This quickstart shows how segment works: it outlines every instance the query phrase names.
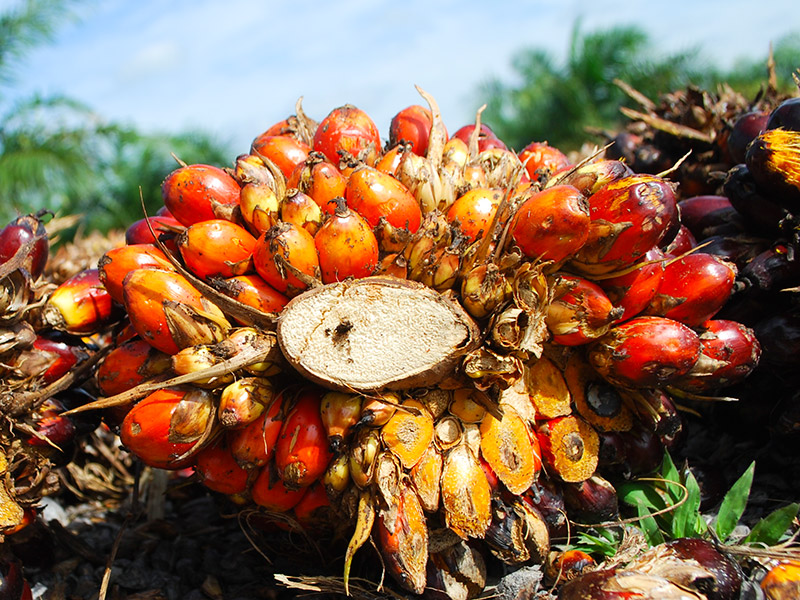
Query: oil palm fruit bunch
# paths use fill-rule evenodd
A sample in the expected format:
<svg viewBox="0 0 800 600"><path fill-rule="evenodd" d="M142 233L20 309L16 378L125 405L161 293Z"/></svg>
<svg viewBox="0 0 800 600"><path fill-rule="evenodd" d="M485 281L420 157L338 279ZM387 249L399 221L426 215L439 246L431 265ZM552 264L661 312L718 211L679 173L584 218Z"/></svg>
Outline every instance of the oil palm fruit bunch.
<svg viewBox="0 0 800 600"><path fill-rule="evenodd" d="M181 164L163 182L164 210L130 226L126 246L112 249L99 262L99 279L127 317L95 376L102 397L83 409L101 409L118 425L122 443L150 467L169 469L193 468L204 485L267 514L282 514L318 535L333 530L348 539L344 553L345 587L358 549L374 538L385 568L400 586L417 595L428 589L452 599L475 597L485 586L487 556L512 565L544 562L553 537L566 534L566 514L597 522L616 517L616 493L606 477L628 477L656 469L665 445L676 443L681 425L670 395L675 388L711 390L742 380L757 364L760 346L749 328L713 320L732 292L737 269L729 262L699 253L666 253L680 226L674 184L658 176L637 174L621 161L592 159L572 165L559 150L538 142L515 155L480 120L448 136L434 98L419 90L429 105L404 108L392 120L388 145L382 149L378 128L365 112L348 105L334 109L317 124L301 110L259 135L230 168Z"/></svg>
<svg viewBox="0 0 800 600"><path fill-rule="evenodd" d="M624 155L643 169L642 157L664 156L667 162L677 160L681 153L692 152L671 175L681 183L679 203L685 248L702 245L702 251L732 261L738 269L735 292L720 316L752 327L760 339L765 340L763 365L756 375L734 393L753 400L719 412L729 412L731 424L746 422L750 425L740 431L750 436L790 439L798 430L800 411L797 395L797 325L800 319L797 291L800 281L800 262L797 258L800 227L800 98L796 92L788 96L777 92L772 72L770 77L762 92L751 102L725 88L717 95L692 88L665 96L658 105L641 98L644 112L626 111L634 120L628 130L616 136L611 156ZM660 169L665 163L655 163L648 168Z"/></svg>
<svg viewBox="0 0 800 600"><path fill-rule="evenodd" d="M65 412L94 398L80 386L92 380L91 368L98 359L103 338L99 337L113 322L113 306L104 288L100 285L96 269L80 273L58 285L46 274L50 245L43 214L18 216L0 230L0 475L0 538L21 530L35 518L37 504L41 498L58 490L60 483L55 469L71 461L78 437L94 429L99 422L91 415L71 417Z"/></svg>

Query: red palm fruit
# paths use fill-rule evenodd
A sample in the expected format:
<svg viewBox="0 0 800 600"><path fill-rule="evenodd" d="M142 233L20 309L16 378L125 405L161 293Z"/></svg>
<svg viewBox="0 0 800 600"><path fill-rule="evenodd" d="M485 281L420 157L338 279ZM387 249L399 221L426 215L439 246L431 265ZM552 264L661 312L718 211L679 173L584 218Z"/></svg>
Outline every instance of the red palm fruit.
<svg viewBox="0 0 800 600"><path fill-rule="evenodd" d="M589 479L575 483L566 483L561 487L570 519L583 523L599 523L619 519L619 508L617 492L613 485L605 479L597 475L593 475Z"/></svg>
<svg viewBox="0 0 800 600"><path fill-rule="evenodd" d="M522 501L534 507L542 516L547 526L551 539L556 538L566 537L568 529L565 504L559 483L550 478L539 478L529 489L520 496Z"/></svg>
<svg viewBox="0 0 800 600"><path fill-rule="evenodd" d="M701 325L719 311L731 296L737 273L735 265L713 255L697 252L666 264L656 295L644 312L648 314L666 317L683 323L692 327Z"/></svg>
<svg viewBox="0 0 800 600"><path fill-rule="evenodd" d="M733 164L740 164L745 162L746 151L749 145L755 138L766 130L770 113L766 111L750 111L744 113L737 117L732 126L726 142L727 149Z"/></svg>
<svg viewBox="0 0 800 600"><path fill-rule="evenodd" d="M285 222L289 222L297 226L305 229L313 236L317 233L323 222L323 214L322 210L316 202L308 195L296 189L289 189L280 204L280 219Z"/></svg>
<svg viewBox="0 0 800 600"><path fill-rule="evenodd" d="M253 501L270 512L281 513L287 512L295 507L301 500L307 491L307 488L298 488L287 485L278 475L274 463L270 462L261 469L250 490Z"/></svg>
<svg viewBox="0 0 800 600"><path fill-rule="evenodd" d="M557 148L549 145L545 142L531 142L520 151L519 158L523 164L531 180L543 184L551 178L556 172L560 171L571 164L567 156Z"/></svg>
<svg viewBox="0 0 800 600"><path fill-rule="evenodd" d="M481 123L478 141L478 153L494 148L507 149L505 143L500 140L487 124ZM451 137L462 141L468 145L475 128L475 124L469 124L463 126L456 131Z"/></svg>
<svg viewBox="0 0 800 600"><path fill-rule="evenodd" d="M46 322L53 328L75 334L90 334L99 332L112 323L117 316L113 304L112 298L103 285L97 269L86 269L66 280L53 291L44 307L43 316Z"/></svg>
<svg viewBox="0 0 800 600"><path fill-rule="evenodd" d="M468 191L456 199L449 208L446 216L449 223L457 225L460 232L472 242L486 235L503 197L502 191L488 188L476 188Z"/></svg>
<svg viewBox="0 0 800 600"><path fill-rule="evenodd" d="M560 275L555 282L555 295L548 307L545 322L552 335L555 343L568 346L584 344L605 334L611 323L618 319L625 309L614 306L601 288L596 284L580 277Z"/></svg>
<svg viewBox="0 0 800 600"><path fill-rule="evenodd" d="M362 278L371 275L377 266L379 255L378 241L370 226L364 218L357 213L349 209L343 199L338 199L335 212L322 226L314 238L323 283L331 283L349 278Z"/></svg>
<svg viewBox="0 0 800 600"><path fill-rule="evenodd" d="M635 175L614 181L588 198L591 220L587 241L578 253L575 262L577 266L588 271L606 273L632 265L649 250L658 244L678 220L676 202L672 185L663 179L648 175Z"/></svg>
<svg viewBox="0 0 800 600"><path fill-rule="evenodd" d="M249 232L239 225L222 219L214 219L195 223L189 226L178 238L178 245L186 267L199 278L204 279L211 277L231 277L244 274L253 270L252 255L257 241Z"/></svg>
<svg viewBox="0 0 800 600"><path fill-rule="evenodd" d="M285 178L289 177L297 165L305 161L311 149L308 145L292 137L268 135L262 134L252 141L250 152L256 155L269 160L278 167Z"/></svg>
<svg viewBox="0 0 800 600"><path fill-rule="evenodd" d="M81 362L87 359L89 355L85 349L75 344L71 344L60 340L54 336L37 335L31 348L26 349L19 353L15 361L15 368L24 375L36 378L43 385L48 385L59 379Z"/></svg>
<svg viewBox="0 0 800 600"><path fill-rule="evenodd" d="M680 213L681 223L689 229L696 239L703 240L713 235L737 233L745 228L741 216L727 197L716 195L704 195L686 198L678 202L678 206Z"/></svg>
<svg viewBox="0 0 800 600"><path fill-rule="evenodd" d="M542 459L548 472L565 482L579 482L587 479L593 475L598 464L599 446L599 437L595 429L582 419L571 415L544 421L536 431L542 454Z"/></svg>
<svg viewBox="0 0 800 600"><path fill-rule="evenodd" d="M699 360L687 374L673 383L674 386L687 391L700 394L738 383L747 377L757 366L761 353L761 348L753 330L737 322L728 320L709 320L702 324L699 334L701 353Z"/></svg>
<svg viewBox="0 0 800 600"><path fill-rule="evenodd" d="M367 113L351 105L344 105L333 110L320 122L315 132L313 142L313 149L324 154L332 164L338 164L340 159L339 151L344 151L368 164L373 164L380 154L381 146L379 130Z"/></svg>
<svg viewBox="0 0 800 600"><path fill-rule="evenodd" d="M281 223L264 232L257 241L253 256L255 269L264 280L275 289L291 297L296 295L309 287L310 279L320 279L319 259L313 237L304 229L288 223Z"/></svg>
<svg viewBox="0 0 800 600"><path fill-rule="evenodd" d="M26 439L27 443L32 446L45 447L54 444L63 449L74 440L76 433L76 425L70 416L62 414L66 409L63 403L55 398L48 398L36 410L34 414L35 421L34 428L39 436L32 435Z"/></svg>
<svg viewBox="0 0 800 600"><path fill-rule="evenodd" d="M391 226L398 229L404 229L412 233L418 230L422 220L422 214L418 202L404 185L389 175L369 166L363 166L354 170L347 183L344 195L351 209L359 213L373 227L377 227L382 218Z"/></svg>
<svg viewBox="0 0 800 600"><path fill-rule="evenodd" d="M425 156L427 151L429 138L432 125L432 115L428 108L418 105L411 105L398 112L391 120L389 131L389 146L394 147L402 141L407 142L410 146L411 151L420 156Z"/></svg>
<svg viewBox="0 0 800 600"><path fill-rule="evenodd" d="M176 169L167 176L162 185L162 194L164 204L173 216L183 225L188 226L196 222L219 218L230 219L239 202L240 187L236 180L224 170L214 166L201 164L193 164Z"/></svg>
<svg viewBox="0 0 800 600"><path fill-rule="evenodd" d="M34 280L41 276L45 268L49 253L49 244L47 234L44 225L36 215L23 215L15 218L0 230L0 264L5 263L13 257L19 248L28 244L32 245L24 261L23 265Z"/></svg>
<svg viewBox="0 0 800 600"><path fill-rule="evenodd" d="M361 418L362 396L354 394L332 391L327 393L321 398L320 411L322 422L328 437L330 450L334 453L339 453L342 449L344 440L348 437L352 429Z"/></svg>
<svg viewBox="0 0 800 600"><path fill-rule="evenodd" d="M775 196L767 193L757 184L746 164L739 164L728 170L723 186L723 193L730 201L732 205L745 221L748 229L775 238L779 232L778 225L787 214L787 210L781 206Z"/></svg>
<svg viewBox="0 0 800 600"><path fill-rule="evenodd" d="M150 394L134 406L127 414L120 429L120 437L122 444L149 466L167 469L181 469L193 463L194 458L180 459L182 455L191 449L204 433L212 414L214 402L211 392L195 388L165 388Z"/></svg>
<svg viewBox="0 0 800 600"><path fill-rule="evenodd" d="M248 481L248 471L240 466L234 458L226 441L225 437L221 437L217 441L201 450L195 457L194 470L199 477L201 483L210 489L227 495L240 494L246 490Z"/></svg>
<svg viewBox="0 0 800 600"><path fill-rule="evenodd" d="M294 516L301 525L308 530L313 531L324 530L332 525L330 509L330 503L327 492L324 485L319 481L310 486L303 495L299 503L293 507Z"/></svg>
<svg viewBox="0 0 800 600"><path fill-rule="evenodd" d="M127 229L125 235L126 244L130 245L147 244L156 245L156 237L172 252L178 254L177 245L175 239L178 233L183 230L184 226L176 219L170 216L153 216L138 220L131 224Z"/></svg>
<svg viewBox="0 0 800 600"><path fill-rule="evenodd" d="M319 206L323 212L332 213L334 209L334 205L329 204L329 201L345 195L347 179L333 163L327 161L324 155L319 152L311 152L305 162L297 166L287 180L287 189L295 188L311 197Z"/></svg>
<svg viewBox="0 0 800 600"><path fill-rule="evenodd" d="M408 264L406 258L400 253L392 253L386 255L379 263L376 268L375 273L377 275L388 275L403 279L408 279Z"/></svg>
<svg viewBox="0 0 800 600"><path fill-rule="evenodd" d="M152 244L134 244L111 249L106 252L98 262L99 276L101 281L113 300L119 303L123 303L123 282L128 273L138 268L153 268L170 271L175 271L174 267L165 254L158 248Z"/></svg>
<svg viewBox="0 0 800 600"><path fill-rule="evenodd" d="M275 462L279 475L289 487L307 487L323 475L332 457L327 436L320 414L321 391L314 388L308 388L301 391L286 416L276 447Z"/></svg>
<svg viewBox="0 0 800 600"><path fill-rule="evenodd" d="M513 219L510 232L514 242L527 257L558 262L571 257L583 246L587 239L590 220L589 207L586 199L578 189L569 185L560 185L538 192L532 190L517 211Z"/></svg>
<svg viewBox="0 0 800 600"><path fill-rule="evenodd" d="M700 355L700 342L697 334L684 324L668 318L653 316L643 316L632 319L613 328L589 347L588 360L610 383L624 387L658 387L669 383L686 374L694 366Z"/></svg>
<svg viewBox="0 0 800 600"><path fill-rule="evenodd" d="M258 274L251 275L240 275L225 280L221 287L222 292L242 303L266 313L279 313L290 300L264 281Z"/></svg>
<svg viewBox="0 0 800 600"><path fill-rule="evenodd" d="M653 248L645 254L640 262L641 266L625 274L599 281L600 285L615 306L623 308L622 314L615 321L622 322L642 312L649 304L654 297L663 276L665 255L659 248Z"/></svg>
<svg viewBox="0 0 800 600"><path fill-rule="evenodd" d="M697 246L697 241L691 231L684 225L680 225L677 233L670 243L664 247L664 252L670 256L679 256L688 252Z"/></svg>
<svg viewBox="0 0 800 600"><path fill-rule="evenodd" d="M233 455L240 464L246 467L264 467L274 454L275 448L284 421L283 406L283 395L278 394L257 419L244 428L231 431L228 438L231 451Z"/></svg>
<svg viewBox="0 0 800 600"><path fill-rule="evenodd" d="M106 396L112 396L128 390L156 376L167 372L172 367L169 355L157 350L144 340L134 339L114 347L106 356L98 368L96 375L96 382L102 394Z"/></svg>
<svg viewBox="0 0 800 600"><path fill-rule="evenodd" d="M9 556L4 556L0 561L0 597L4 600L30 600L33 596L29 585L24 576L21 563L17 560L13 559Z"/></svg>
<svg viewBox="0 0 800 600"><path fill-rule="evenodd" d="M587 198L598 191L606 185L621 178L630 176L635 173L625 162L618 160L605 159L592 162L579 167L568 173L564 173L548 181L547 188L556 185L570 185L576 188Z"/></svg>
<svg viewBox="0 0 800 600"><path fill-rule="evenodd" d="M760 253L751 259L742 270L740 278L750 286L762 291L778 290L796 286L800 280L800 261L787 245L778 243Z"/></svg>
<svg viewBox="0 0 800 600"><path fill-rule="evenodd" d="M132 325L140 337L156 348L168 354L174 354L183 348L203 343L215 343L221 340L230 326L221 310L209 301L180 274L156 269L136 269L125 278L123 285L123 294L125 306Z"/></svg>

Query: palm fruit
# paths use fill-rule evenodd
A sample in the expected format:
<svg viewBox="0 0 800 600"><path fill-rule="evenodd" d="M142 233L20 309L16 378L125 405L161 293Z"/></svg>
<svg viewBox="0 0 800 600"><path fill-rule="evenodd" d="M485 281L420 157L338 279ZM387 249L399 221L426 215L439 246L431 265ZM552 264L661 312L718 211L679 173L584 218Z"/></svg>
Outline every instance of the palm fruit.
<svg viewBox="0 0 800 600"><path fill-rule="evenodd" d="M299 128L272 127L225 174L222 196L189 181L183 166L165 180L164 199L181 211L188 202L195 216L182 215L176 250L156 242L171 267L144 260L122 280L122 300L139 340L120 342L98 371L98 383L108 396L101 405L125 407L122 435L125 445L148 465L171 469L192 466L209 488L325 538L335 529L350 542L341 550L345 589L367 553L358 551L372 538L390 577L405 591L418 595L433 585L454 600L475 598L486 584L486 557L512 565L545 564L552 536L565 535L567 518L600 521L616 516L611 477L643 474L657 468L665 445L677 438L676 414L666 391L706 388L700 381L740 382L758 359L746 328L724 333L711 318L732 292L733 269L715 258L670 257L663 253L680 228L674 183L660 176L638 174L623 162L600 158L571 167L554 147L532 144L526 166L477 120L449 140L435 101L420 89L431 110L419 112L429 135L418 137L398 115L395 135L411 138L381 153L373 122L360 110L342 106L316 125L302 114L294 118ZM693 279L700 300L676 297L675 285L691 263L703 260L726 266L725 277ZM281 135L303 140L313 150L281 166L281 148ZM299 192L318 209L308 219L289 209ZM114 294L119 280L111 253L103 265ZM221 231L237 245L227 254L214 237ZM123 356L131 356L131 369L118 365Z"/></svg>

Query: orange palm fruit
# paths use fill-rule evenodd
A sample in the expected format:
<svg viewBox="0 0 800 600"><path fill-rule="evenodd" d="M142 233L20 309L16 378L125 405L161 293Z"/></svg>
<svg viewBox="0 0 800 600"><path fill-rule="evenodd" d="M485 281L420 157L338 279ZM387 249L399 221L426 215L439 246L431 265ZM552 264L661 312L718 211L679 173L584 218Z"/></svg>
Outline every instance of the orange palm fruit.
<svg viewBox="0 0 800 600"><path fill-rule="evenodd" d="M282 513L289 511L298 504L306 492L306 488L290 487L279 477L273 463L269 463L261 469L253 484L251 490L251 495L254 502L263 507L269 512Z"/></svg>
<svg viewBox="0 0 800 600"><path fill-rule="evenodd" d="M313 237L304 229L288 223L281 223L263 233L257 241L253 256L256 271L272 287L288 296L294 296L308 288L311 280L319 279L320 275L319 259Z"/></svg>
<svg viewBox="0 0 800 600"><path fill-rule="evenodd" d="M218 218L230 218L233 209L239 205L240 188L235 179L222 169L211 165L195 164L181 167L173 171L167 176L162 185L162 196L166 207L176 220L186 226L201 221Z"/></svg>
<svg viewBox="0 0 800 600"><path fill-rule="evenodd" d="M375 270L379 257L378 241L370 226L364 218L357 213L349 209L343 199L337 199L335 211L321 227L314 237L314 241L319 259L321 275L323 283L331 283L344 280L349 277L362 278L371 275Z"/></svg>
<svg viewBox="0 0 800 600"><path fill-rule="evenodd" d="M324 531L331 528L334 523L332 516L331 505L324 485L318 481L313 484L308 488L298 504L293 507L294 515L298 522L305 528L310 531Z"/></svg>
<svg viewBox="0 0 800 600"><path fill-rule="evenodd" d="M378 541L385 564L389 572L401 586L415 594L422 594L426 585L426 565L428 561L428 529L424 513L416 492L412 486L407 483L401 483L394 498L394 504L378 512L376 523Z"/></svg>
<svg viewBox="0 0 800 600"><path fill-rule="evenodd" d="M305 161L311 149L307 144L294 138L287 136L266 135L262 134L254 139L251 145L251 153L263 158L269 159L281 172L286 178L290 176L295 167Z"/></svg>
<svg viewBox="0 0 800 600"><path fill-rule="evenodd" d="M320 478L325 471L332 457L326 432L320 414L321 390L314 388L307 388L299 392L287 414L276 445L275 462L279 475L289 487L307 487Z"/></svg>
<svg viewBox="0 0 800 600"><path fill-rule="evenodd" d="M530 487L538 476L542 463L538 442L521 416L509 405L503 405L503 414L501 420L487 413L481 423L481 454L499 478L513 494L520 494Z"/></svg>
<svg viewBox="0 0 800 600"><path fill-rule="evenodd" d="M195 456L194 469L198 475L202 484L212 490L229 495L241 494L246 491L249 473L237 463L231 452L225 437L221 437L212 444L204 448Z"/></svg>
<svg viewBox="0 0 800 600"><path fill-rule="evenodd" d="M452 224L457 223L459 230L472 242L489 234L489 228L504 194L500 190L483 187L478 187L468 191L456 199L447 211L447 220Z"/></svg>
<svg viewBox="0 0 800 600"><path fill-rule="evenodd" d="M537 416L544 419L550 419L571 414L571 397L567 383L562 373L552 360L543 356L526 368L524 376L526 390L535 409Z"/></svg>
<svg viewBox="0 0 800 600"><path fill-rule="evenodd" d="M154 268L164 270L175 271L174 267L165 254L158 248L152 244L132 244L111 249L102 256L98 263L99 277L105 288L114 300L119 303L123 304L123 282L126 275L133 270L141 268Z"/></svg>
<svg viewBox="0 0 800 600"><path fill-rule="evenodd" d="M116 316L111 296L102 283L98 269L85 269L62 283L52 292L43 309L43 317L46 323L53 328L81 335L98 333L113 322Z"/></svg>
<svg viewBox="0 0 800 600"><path fill-rule="evenodd" d="M322 153L312 151L305 162L297 166L287 180L287 189L295 188L312 198L318 205L323 212L332 214L334 207L328 203L335 198L344 196L347 182L347 178L339 171L335 164L328 161Z"/></svg>
<svg viewBox="0 0 800 600"><path fill-rule="evenodd" d="M220 291L240 302L266 313L279 313L290 300L267 283L258 274L241 275L225 279L219 286Z"/></svg>
<svg viewBox="0 0 800 600"><path fill-rule="evenodd" d="M441 497L446 525L463 538L474 537L483 537L491 521L491 488L478 459L466 444L460 444L446 452L444 459L441 482Z"/></svg>
<svg viewBox="0 0 800 600"><path fill-rule="evenodd" d="M514 216L511 227L511 236L514 242L527 257L541 260L559 262L571 257L587 242L590 220L589 205L583 194L573 186L563 185L537 191L533 187L525 194L525 198Z"/></svg>
<svg viewBox="0 0 800 600"><path fill-rule="evenodd" d="M222 340L230 325L221 310L209 301L180 274L156 269L137 269L127 275L123 284L123 299L131 322L140 337L158 349L168 354L174 354L183 348L202 343L214 343Z"/></svg>
<svg viewBox="0 0 800 600"><path fill-rule="evenodd" d="M570 391L570 395L577 411L583 418L600 431L628 431L633 427L634 421L632 412L614 386L605 381L586 361L584 357L576 353L568 359L564 374Z"/></svg>
<svg viewBox="0 0 800 600"><path fill-rule="evenodd" d="M398 457L404 468L412 468L424 454L431 442L434 433L433 418L422 403L414 399L409 399L404 401L388 422L381 429L381 438L386 448Z"/></svg>
<svg viewBox="0 0 800 600"><path fill-rule="evenodd" d="M190 450L206 430L213 408L213 397L209 391L194 388L165 388L152 393L134 406L125 417L120 430L121 443L149 466L167 469L181 469L193 463L194 457L181 460L181 456Z"/></svg>
<svg viewBox="0 0 800 600"><path fill-rule="evenodd" d="M280 217L282 221L291 223L298 227L306 229L312 236L316 235L323 223L323 212L319 205L308 195L296 189L289 189L280 204Z"/></svg>
<svg viewBox="0 0 800 600"><path fill-rule="evenodd" d="M412 468L409 474L419 497L420 503L425 511L434 512L438 510L440 502L440 483L443 466L443 459L441 451L432 443L426 450L422 457Z"/></svg>
<svg viewBox="0 0 800 600"><path fill-rule="evenodd" d="M598 464L599 437L596 431L581 418L570 415L549 420L542 423L537 430L537 434L540 444L543 460L546 465L548 472L566 482L579 482L587 479L593 475Z"/></svg>
<svg viewBox="0 0 800 600"><path fill-rule="evenodd" d="M248 467L263 467L272 458L283 423L284 418L282 402L282 396L277 394L264 412L252 422L243 428L234 430L228 433L231 452L239 464Z"/></svg>
<svg viewBox="0 0 800 600"><path fill-rule="evenodd" d="M351 209L355 210L373 227L377 227L382 218L392 227L413 233L418 230L422 220L422 213L418 202L404 185L389 175L369 166L363 166L354 170L348 179L344 195Z"/></svg>
<svg viewBox="0 0 800 600"><path fill-rule="evenodd" d="M114 347L105 357L96 372L96 382L103 395L112 396L121 393L168 371L171 367L170 356L154 348L144 340L134 339Z"/></svg>
<svg viewBox="0 0 800 600"><path fill-rule="evenodd" d="M314 150L322 153L334 164L339 163L339 151L344 151L368 164L373 164L380 154L381 146L379 131L374 122L365 111L351 105L344 105L331 111L319 124L314 134L313 145Z"/></svg>
<svg viewBox="0 0 800 600"><path fill-rule="evenodd" d="M179 236L177 241L181 255L187 268L199 278L204 279L212 276L225 278L244 274L253 271L252 255L257 241L249 232L239 225L222 219L213 219L192 224Z"/></svg>

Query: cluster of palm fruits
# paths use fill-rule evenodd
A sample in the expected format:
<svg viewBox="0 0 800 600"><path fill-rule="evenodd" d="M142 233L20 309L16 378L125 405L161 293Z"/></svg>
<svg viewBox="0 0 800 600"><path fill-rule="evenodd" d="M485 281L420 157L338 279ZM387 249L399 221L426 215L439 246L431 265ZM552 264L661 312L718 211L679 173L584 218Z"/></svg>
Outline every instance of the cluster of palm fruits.
<svg viewBox="0 0 800 600"><path fill-rule="evenodd" d="M732 261L739 271L734 295L720 315L753 327L764 348L762 366L736 394L760 399L736 406L737 420L744 414L748 432L781 436L797 433L800 422L800 404L796 395L800 317L797 290L800 285L800 261L798 257L800 210L800 97L780 95L772 83L752 102L726 88L717 95L692 88L665 96L659 105L652 104L644 113L628 112L635 121L626 131L615 136L615 155L626 157L645 171L661 168L691 151L671 177L680 182L684 195L679 204L686 248L702 245L702 251Z"/></svg>
<svg viewBox="0 0 800 600"><path fill-rule="evenodd" d="M97 269L86 271L58 286L47 273L50 244L43 214L19 216L0 230L0 542L5 542L0 560L0 586L4 597L17 598L30 594L19 565L12 552L18 533L24 530L36 519L39 500L61 488L57 469L71 461L81 437L96 428L100 421L89 414L73 417L64 414L70 409L95 399L81 386L92 380L92 368L99 358L104 338L93 336L114 321L112 304L99 281ZM93 324L77 319L76 309L92 316Z"/></svg>
<svg viewBox="0 0 800 600"><path fill-rule="evenodd" d="M184 164L165 177L163 210L130 226L126 246L107 251L97 273L110 302L125 309L95 380L103 398L83 408L101 408L118 427L123 444L149 466L168 469L194 468L203 484L240 502L293 517L303 527L346 535L345 582L356 551L373 536L386 569L405 590L456 599L473 597L485 587L487 553L513 565L547 560L551 537L566 534L566 515L582 522L616 517L616 493L606 478L627 477L655 470L665 447L677 442L682 423L670 396L675 390L700 395L740 382L756 367L761 349L752 330L734 321L713 318L733 293L737 267L713 254L686 251L676 237L681 227L675 185L660 176L638 174L622 161L593 157L576 164L547 143L533 143L516 155L479 120L448 137L434 100L421 90L430 107L409 106L392 119L388 144L382 149L378 129L366 113L352 106L338 107L317 124L301 111L262 133L231 168Z"/></svg>

